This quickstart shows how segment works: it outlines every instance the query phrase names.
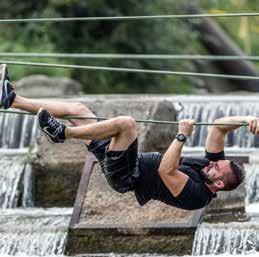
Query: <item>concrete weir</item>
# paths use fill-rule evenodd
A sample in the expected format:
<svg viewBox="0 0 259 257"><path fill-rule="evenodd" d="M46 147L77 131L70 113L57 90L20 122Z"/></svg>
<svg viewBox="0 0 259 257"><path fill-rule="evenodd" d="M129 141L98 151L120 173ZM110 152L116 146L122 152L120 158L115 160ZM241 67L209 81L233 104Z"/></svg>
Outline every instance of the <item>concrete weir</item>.
<svg viewBox="0 0 259 257"><path fill-rule="evenodd" d="M142 207L138 206L134 195L130 193L124 194L119 194L111 190L107 184L98 164L96 164L93 156L87 152L85 145L76 140L72 140L63 144L51 145L43 137L38 141L37 158L33 164L35 175L36 204L47 207L54 206L66 207L75 204L70 224L66 250L66 254L71 255L89 253L155 253L181 255L191 254L194 235L196 228L200 221L202 214L210 214L224 212L234 212L239 211L244 214L245 196L244 188L240 188L236 193L229 194L225 197L219 193L219 199L214 201L206 211L202 210L191 212L184 211L156 202L150 202ZM120 115L130 115L138 119L175 120L179 118L177 110L178 97L156 97L140 96L128 97L104 96L88 97L70 100L84 102L99 116L112 117ZM173 139L177 131L175 126L169 125L154 125L142 123L138 125L140 151L159 151L164 152ZM240 159L240 153L227 152L228 156L237 157L244 162L248 162L248 153L243 153ZM194 148L190 147L190 152L186 147L184 155L194 154ZM188 102L190 98L179 98L183 105ZM204 149L195 153L198 157L204 155ZM201 138L203 131L198 131ZM193 110L197 109L194 105Z"/></svg>

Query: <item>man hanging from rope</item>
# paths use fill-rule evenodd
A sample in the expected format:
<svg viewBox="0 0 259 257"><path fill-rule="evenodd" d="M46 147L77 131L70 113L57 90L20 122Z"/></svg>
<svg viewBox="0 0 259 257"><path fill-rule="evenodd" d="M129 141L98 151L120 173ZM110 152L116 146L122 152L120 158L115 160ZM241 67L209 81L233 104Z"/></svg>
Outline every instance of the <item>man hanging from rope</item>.
<svg viewBox="0 0 259 257"><path fill-rule="evenodd" d="M228 132L237 129L241 125L213 125L209 131L206 143L206 153L204 158L191 158L181 157L182 148L186 139L194 130L194 120L180 120L178 134L169 147L164 155L156 152L138 153L138 145L136 123L132 117L122 116L99 122L95 120L70 120L74 127L68 127L56 119L66 116L95 116L87 107L79 103L67 103L29 99L16 95L9 79L6 65L2 65L0 86L1 92L1 107L6 109L10 107L38 114L39 127L51 143L61 143L70 138L84 139L89 151L95 155L99 162L107 181L116 192L124 193L133 190L139 203L143 205L152 199L157 200L176 207L189 210L198 209L208 205L218 191L234 190L243 180L244 175L242 166L233 161L225 160L224 151L224 141ZM248 122L250 131L254 134L259 134L259 123L256 117L244 116L246 117L228 117L217 119L214 123L233 123Z"/></svg>

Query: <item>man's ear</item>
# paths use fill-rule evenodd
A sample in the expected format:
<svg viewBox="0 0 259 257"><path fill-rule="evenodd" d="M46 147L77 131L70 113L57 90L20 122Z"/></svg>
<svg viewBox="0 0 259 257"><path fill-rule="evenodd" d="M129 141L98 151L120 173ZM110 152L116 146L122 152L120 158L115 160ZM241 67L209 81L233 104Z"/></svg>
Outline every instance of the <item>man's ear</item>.
<svg viewBox="0 0 259 257"><path fill-rule="evenodd" d="M221 180L216 180L214 183L214 184L218 190L219 190L223 189L225 185L223 181Z"/></svg>

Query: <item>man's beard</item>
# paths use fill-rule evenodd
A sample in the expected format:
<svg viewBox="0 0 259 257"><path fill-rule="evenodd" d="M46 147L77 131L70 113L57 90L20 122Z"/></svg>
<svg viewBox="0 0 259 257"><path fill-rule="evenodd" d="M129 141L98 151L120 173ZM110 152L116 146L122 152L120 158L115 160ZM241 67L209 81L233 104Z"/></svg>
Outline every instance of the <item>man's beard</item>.
<svg viewBox="0 0 259 257"><path fill-rule="evenodd" d="M200 173L202 177L204 182L209 185L213 184L213 181L208 177L207 173L206 173L202 170L201 169Z"/></svg>

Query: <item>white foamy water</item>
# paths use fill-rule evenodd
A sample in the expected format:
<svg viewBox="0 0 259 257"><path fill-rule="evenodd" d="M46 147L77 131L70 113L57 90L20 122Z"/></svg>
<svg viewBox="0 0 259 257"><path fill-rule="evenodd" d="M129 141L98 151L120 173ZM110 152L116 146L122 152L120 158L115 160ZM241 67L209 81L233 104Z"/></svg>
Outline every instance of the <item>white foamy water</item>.
<svg viewBox="0 0 259 257"><path fill-rule="evenodd" d="M176 100L181 102L183 106L183 110L179 112L177 119L180 120L180 119L193 118L197 122L201 121L206 122L213 122L217 118L228 116L245 116L249 115L254 116L259 116L259 105L258 98L250 97L246 97L242 98L238 97L213 97L207 96L202 98L193 96L191 97L178 97ZM247 132L247 128L243 127L228 134L227 139L226 146L253 147L259 147L259 139L255 137L250 133ZM209 127L210 126L196 126L195 132L193 136L187 141L188 146L194 147L199 146L204 146Z"/></svg>
<svg viewBox="0 0 259 257"><path fill-rule="evenodd" d="M34 208L27 208L25 209L8 209L0 211L0 255L10 255L15 256L20 255L29 256L33 255L37 256L60 255L63 253L66 240L69 223L72 212L72 208L52 208L48 209Z"/></svg>
<svg viewBox="0 0 259 257"><path fill-rule="evenodd" d="M199 228L196 232L194 241L192 255L201 255L210 254L214 255L223 254L241 254L256 253L258 249L259 245L259 220L253 220L253 221L241 223L242 222L220 223L214 224L202 223Z"/></svg>
<svg viewBox="0 0 259 257"><path fill-rule="evenodd" d="M67 236L67 232L72 211L72 209L56 208L45 209L37 208L27 208L33 206L32 185L32 173L31 166L26 162L28 151L27 147L32 145L35 140L37 132L37 125L36 121L33 117L29 116L6 114L0 114L0 208L0 256L54 256L63 254ZM18 206L24 209L17 209Z"/></svg>
<svg viewBox="0 0 259 257"><path fill-rule="evenodd" d="M37 131L37 124L36 119L32 116L26 115L10 114L6 113L1 113L0 116L0 147L3 148L21 148L30 146L34 141L36 137Z"/></svg>
<svg viewBox="0 0 259 257"><path fill-rule="evenodd" d="M31 178L30 180L31 172L30 167L25 163L26 155L24 154L19 154L15 153L11 155L9 150L9 155L0 154L0 186L1 184L0 191L0 208L14 208L18 206L19 199L22 199L22 206L26 207L27 206L32 206L32 195L30 194L31 188Z"/></svg>

